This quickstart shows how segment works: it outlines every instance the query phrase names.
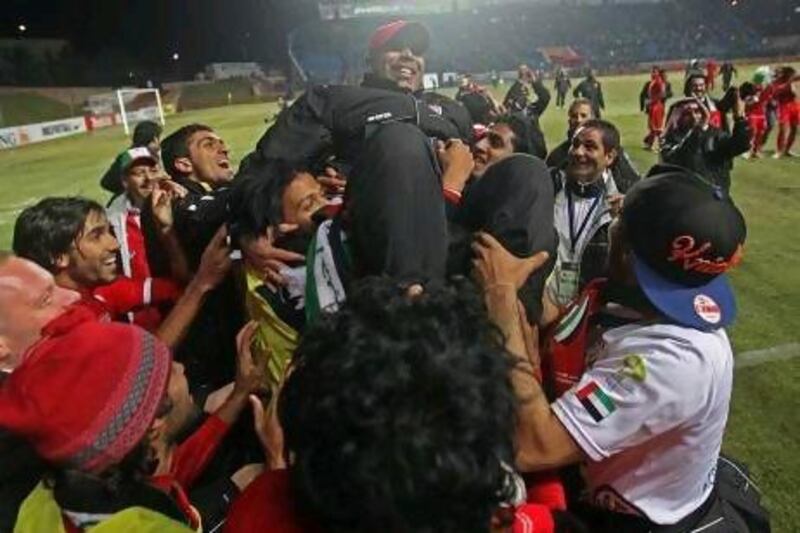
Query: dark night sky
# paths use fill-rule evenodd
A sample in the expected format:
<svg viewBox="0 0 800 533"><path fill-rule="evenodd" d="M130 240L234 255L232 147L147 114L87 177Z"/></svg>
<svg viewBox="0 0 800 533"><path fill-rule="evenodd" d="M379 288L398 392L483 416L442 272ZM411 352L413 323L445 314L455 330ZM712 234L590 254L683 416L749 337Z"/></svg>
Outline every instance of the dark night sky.
<svg viewBox="0 0 800 533"><path fill-rule="evenodd" d="M61 38L69 40L77 53L90 57L99 54L122 53L137 67L155 69L169 67L174 51L180 54L183 69L195 70L208 62L251 60L281 66L284 56L286 30L301 21L316 16L316 1L305 0L4 0L0 13L0 37L18 37L17 25L24 23L27 27L25 38Z"/></svg>

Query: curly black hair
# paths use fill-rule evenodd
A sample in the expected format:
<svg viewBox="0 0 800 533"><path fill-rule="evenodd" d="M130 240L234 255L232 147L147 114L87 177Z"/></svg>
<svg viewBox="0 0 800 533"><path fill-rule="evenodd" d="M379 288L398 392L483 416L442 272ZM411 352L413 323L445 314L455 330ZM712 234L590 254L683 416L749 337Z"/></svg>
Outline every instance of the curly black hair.
<svg viewBox="0 0 800 533"><path fill-rule="evenodd" d="M508 474L500 464L513 465L513 431L515 426L516 402L509 375L515 360L504 350L500 333L489 321L475 285L465 281L425 286L423 295L411 296L396 281L376 277L360 280L349 294L347 303L340 312L325 316L306 332L296 351L292 371L281 394L279 406L296 502L327 530L357 532L488 532L492 515L497 506L509 499Z"/></svg>

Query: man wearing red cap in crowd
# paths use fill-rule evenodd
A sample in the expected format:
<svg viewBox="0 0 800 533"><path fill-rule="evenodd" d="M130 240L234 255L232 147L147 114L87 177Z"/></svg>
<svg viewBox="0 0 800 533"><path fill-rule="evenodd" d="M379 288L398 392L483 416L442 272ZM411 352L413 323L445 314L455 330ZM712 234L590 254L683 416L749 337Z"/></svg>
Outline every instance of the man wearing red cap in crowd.
<svg viewBox="0 0 800 533"><path fill-rule="evenodd" d="M442 185L442 171L432 148L434 138L446 142L459 138L463 143L450 142L448 151L467 151L464 145L472 139L472 127L468 112L462 105L444 96L422 91L425 64L424 54L429 44L429 32L419 23L396 21L378 27L370 39L367 59L370 69L360 87L324 85L310 87L263 136L256 148L241 164L236 182L243 178L268 179L271 160L291 158L321 176L331 164L337 168L323 179L340 190L347 186L349 229L355 262L364 273L385 273L407 279L440 278L444 276L447 241ZM274 248L262 240L246 243L243 249L246 260L257 270L275 274Z"/></svg>
<svg viewBox="0 0 800 533"><path fill-rule="evenodd" d="M487 306L514 353L528 353L533 369L518 368L511 374L519 397L525 399L518 414L516 465L524 472L582 463L588 501L576 507L597 532L691 531L728 532L750 531L721 498L731 498L730 492L714 488L729 481L720 450L728 413L733 377L733 354L725 329L736 317L734 294L725 273L740 263L746 234L744 217L725 194L693 175L681 170L649 177L636 184L627 194L621 216L610 225L609 280L596 280L554 325L552 313L546 312L541 323L555 326L544 343L549 347L543 358L545 383L551 392L551 404L540 383L530 377L539 361L513 290L542 262L540 257L515 259L489 235L479 235L477 273L487 291ZM757 500L746 502L759 510Z"/></svg>

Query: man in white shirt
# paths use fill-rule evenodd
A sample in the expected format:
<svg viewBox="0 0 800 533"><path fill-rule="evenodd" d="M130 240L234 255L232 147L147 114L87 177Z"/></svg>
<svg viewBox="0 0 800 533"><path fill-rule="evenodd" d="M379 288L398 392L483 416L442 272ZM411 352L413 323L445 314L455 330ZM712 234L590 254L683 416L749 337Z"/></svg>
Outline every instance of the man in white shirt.
<svg viewBox="0 0 800 533"><path fill-rule="evenodd" d="M595 513L592 531L690 531L708 525L704 532L739 531L723 516L713 516L715 472L729 407L733 366L731 347L724 329L736 316L734 297L725 273L740 261L747 228L740 212L724 194L688 173L676 172L648 178L634 186L627 195L623 211L610 227L609 282L640 298L631 297L627 324L607 330L588 346L589 365L579 382L550 405L537 381L530 377L538 362L526 344L525 327L512 289L543 261L539 256L519 260L504 250L492 237L482 233L475 247L480 257L475 268L487 291L487 305L497 325L506 333L508 350L529 357L511 376L520 399L517 463L522 471L537 471L583 462L589 502Z"/></svg>

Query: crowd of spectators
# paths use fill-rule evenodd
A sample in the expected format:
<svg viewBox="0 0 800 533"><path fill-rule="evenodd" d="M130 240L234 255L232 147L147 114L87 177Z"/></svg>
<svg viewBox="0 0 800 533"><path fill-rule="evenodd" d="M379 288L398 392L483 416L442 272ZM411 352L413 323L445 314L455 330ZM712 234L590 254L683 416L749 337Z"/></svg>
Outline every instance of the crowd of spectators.
<svg viewBox="0 0 800 533"><path fill-rule="evenodd" d="M429 72L481 72L513 70L521 60L539 69L549 66L540 48L570 46L588 63L597 68L629 67L638 63L685 59L693 57L755 57L770 53L763 43L764 36L775 32L772 28L787 30L798 16L773 2L768 9L781 14L776 21L753 2L741 2L735 9L724 2L670 2L571 6L567 5L513 4L424 16L423 20L432 29L432 53L427 59ZM313 79L342 80L344 74L357 78L363 70L364 44L374 19L347 19L309 24L298 31L293 43L302 64L307 65Z"/></svg>

